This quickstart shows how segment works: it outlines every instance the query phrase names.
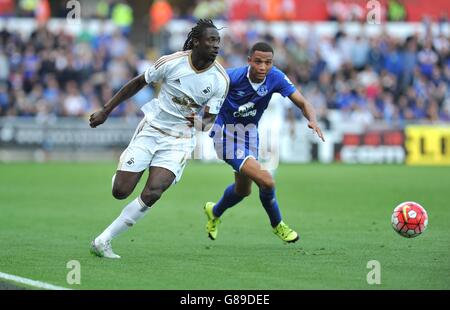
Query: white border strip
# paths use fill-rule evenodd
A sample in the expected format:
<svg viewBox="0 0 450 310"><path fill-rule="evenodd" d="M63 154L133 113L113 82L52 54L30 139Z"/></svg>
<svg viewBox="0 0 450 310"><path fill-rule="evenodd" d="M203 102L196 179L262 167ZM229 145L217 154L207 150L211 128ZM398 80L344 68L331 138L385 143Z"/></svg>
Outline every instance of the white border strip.
<svg viewBox="0 0 450 310"><path fill-rule="evenodd" d="M53 290L71 290L70 288L66 288L57 286L43 282L29 279L17 276L4 273L0 272L0 279L3 279L12 281L34 287L42 289Z"/></svg>

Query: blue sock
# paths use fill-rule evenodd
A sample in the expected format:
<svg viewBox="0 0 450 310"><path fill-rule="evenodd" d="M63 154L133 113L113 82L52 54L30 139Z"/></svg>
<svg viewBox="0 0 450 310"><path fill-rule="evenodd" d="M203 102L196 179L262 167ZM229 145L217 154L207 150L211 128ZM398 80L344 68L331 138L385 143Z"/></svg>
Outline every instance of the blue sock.
<svg viewBox="0 0 450 310"><path fill-rule="evenodd" d="M220 217L227 209L232 207L238 203L243 200L244 197L240 196L235 193L235 184L233 183L232 185L228 186L224 192L224 194L217 204L215 205L213 209L213 213L216 217Z"/></svg>
<svg viewBox="0 0 450 310"><path fill-rule="evenodd" d="M264 190L260 189L260 199L264 208L270 219L271 226L274 227L278 225L281 221L281 215L275 195L275 191L274 189L270 190Z"/></svg>

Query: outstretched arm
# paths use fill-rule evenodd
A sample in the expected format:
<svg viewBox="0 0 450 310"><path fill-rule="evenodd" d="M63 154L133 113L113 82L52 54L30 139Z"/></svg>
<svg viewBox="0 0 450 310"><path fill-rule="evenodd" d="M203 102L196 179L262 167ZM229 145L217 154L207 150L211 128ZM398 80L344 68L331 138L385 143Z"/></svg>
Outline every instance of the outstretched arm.
<svg viewBox="0 0 450 310"><path fill-rule="evenodd" d="M320 128L317 123L316 116L314 109L310 103L304 97L297 89L294 93L289 96L289 98L293 101L295 105L301 109L304 115L308 120L308 127L314 130L315 133L320 137L322 141L325 141L323 134Z"/></svg>
<svg viewBox="0 0 450 310"><path fill-rule="evenodd" d="M102 109L92 114L89 119L90 123L90 127L94 128L101 124L105 122L109 115L121 102L125 101L133 96L143 88L147 85L144 75L145 74L141 74L131 80L125 85L104 105Z"/></svg>

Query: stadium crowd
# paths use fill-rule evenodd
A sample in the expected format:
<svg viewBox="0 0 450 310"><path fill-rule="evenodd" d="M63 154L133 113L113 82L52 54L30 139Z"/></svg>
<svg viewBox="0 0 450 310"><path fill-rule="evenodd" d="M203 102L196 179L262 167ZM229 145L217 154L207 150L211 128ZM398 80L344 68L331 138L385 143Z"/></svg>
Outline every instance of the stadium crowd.
<svg viewBox="0 0 450 310"><path fill-rule="evenodd" d="M303 92L316 108L321 118L326 121L329 109L340 110L346 120L362 123L369 125L377 120L382 121L389 125L403 126L407 121L422 122L450 122L450 40L441 34L435 37L429 34L422 40L417 36L400 39L386 35L370 38L361 34L351 36L340 30L333 37L322 37L320 40L312 27L307 38L300 39L289 33L283 38L275 37L270 34L263 35L264 40L272 43L275 49L275 64L286 72L292 81L301 86ZM258 38L252 38L252 31L243 34L243 38L235 35L228 37L224 46L226 66L242 65L250 42ZM291 109L297 113L299 109Z"/></svg>
<svg viewBox="0 0 450 310"><path fill-rule="evenodd" d="M96 109L113 95L125 83L139 72L143 72L149 64L142 55L138 55L133 49L129 41L118 31L111 35L102 34L94 37L88 32L81 33L77 38L64 33L52 33L45 27L41 27L32 33L29 39L25 40L17 33L11 33L5 30L0 32L0 115L49 117L58 116L83 116ZM121 105L112 115L117 116L123 116L136 114L138 110L137 106L141 105L153 96L153 90L149 87L133 98L137 105Z"/></svg>
<svg viewBox="0 0 450 310"><path fill-rule="evenodd" d="M430 31L424 39L414 36L403 39L383 35L371 38L362 34L351 36L340 30L333 37L318 37L312 28L307 38L299 38L288 32L285 37L276 37L270 33L260 35L253 29L238 33L223 32L220 60L226 67L245 65L248 49L256 40L263 40L273 44L275 51L275 64L287 73L291 80L299 85L306 96L316 108L321 119L327 121L328 110L340 110L350 121L361 122L369 125L375 121L383 121L390 125L402 125L406 122L450 122L450 41L443 34L432 36ZM118 31L111 35L102 33L94 35L85 31L74 37L62 32L53 34L43 25L25 39L17 33L0 30L0 116L19 116L45 119L63 116L81 117L87 115L105 102L125 83L132 77L144 71L154 59L147 59L146 55L137 52L127 37ZM112 115L133 117L139 114L139 107L154 95L155 89L148 87L131 100L134 104L121 105ZM286 118L300 117L296 109L286 108Z"/></svg>

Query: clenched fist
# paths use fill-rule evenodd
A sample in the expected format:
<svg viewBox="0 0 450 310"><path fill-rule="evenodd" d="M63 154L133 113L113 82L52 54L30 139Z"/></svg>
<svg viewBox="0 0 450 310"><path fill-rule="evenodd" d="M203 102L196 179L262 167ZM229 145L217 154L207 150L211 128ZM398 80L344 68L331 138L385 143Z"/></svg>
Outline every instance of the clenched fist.
<svg viewBox="0 0 450 310"><path fill-rule="evenodd" d="M103 109L92 114L91 115L89 119L90 125L91 128L95 128L105 122L108 116L108 115Z"/></svg>

